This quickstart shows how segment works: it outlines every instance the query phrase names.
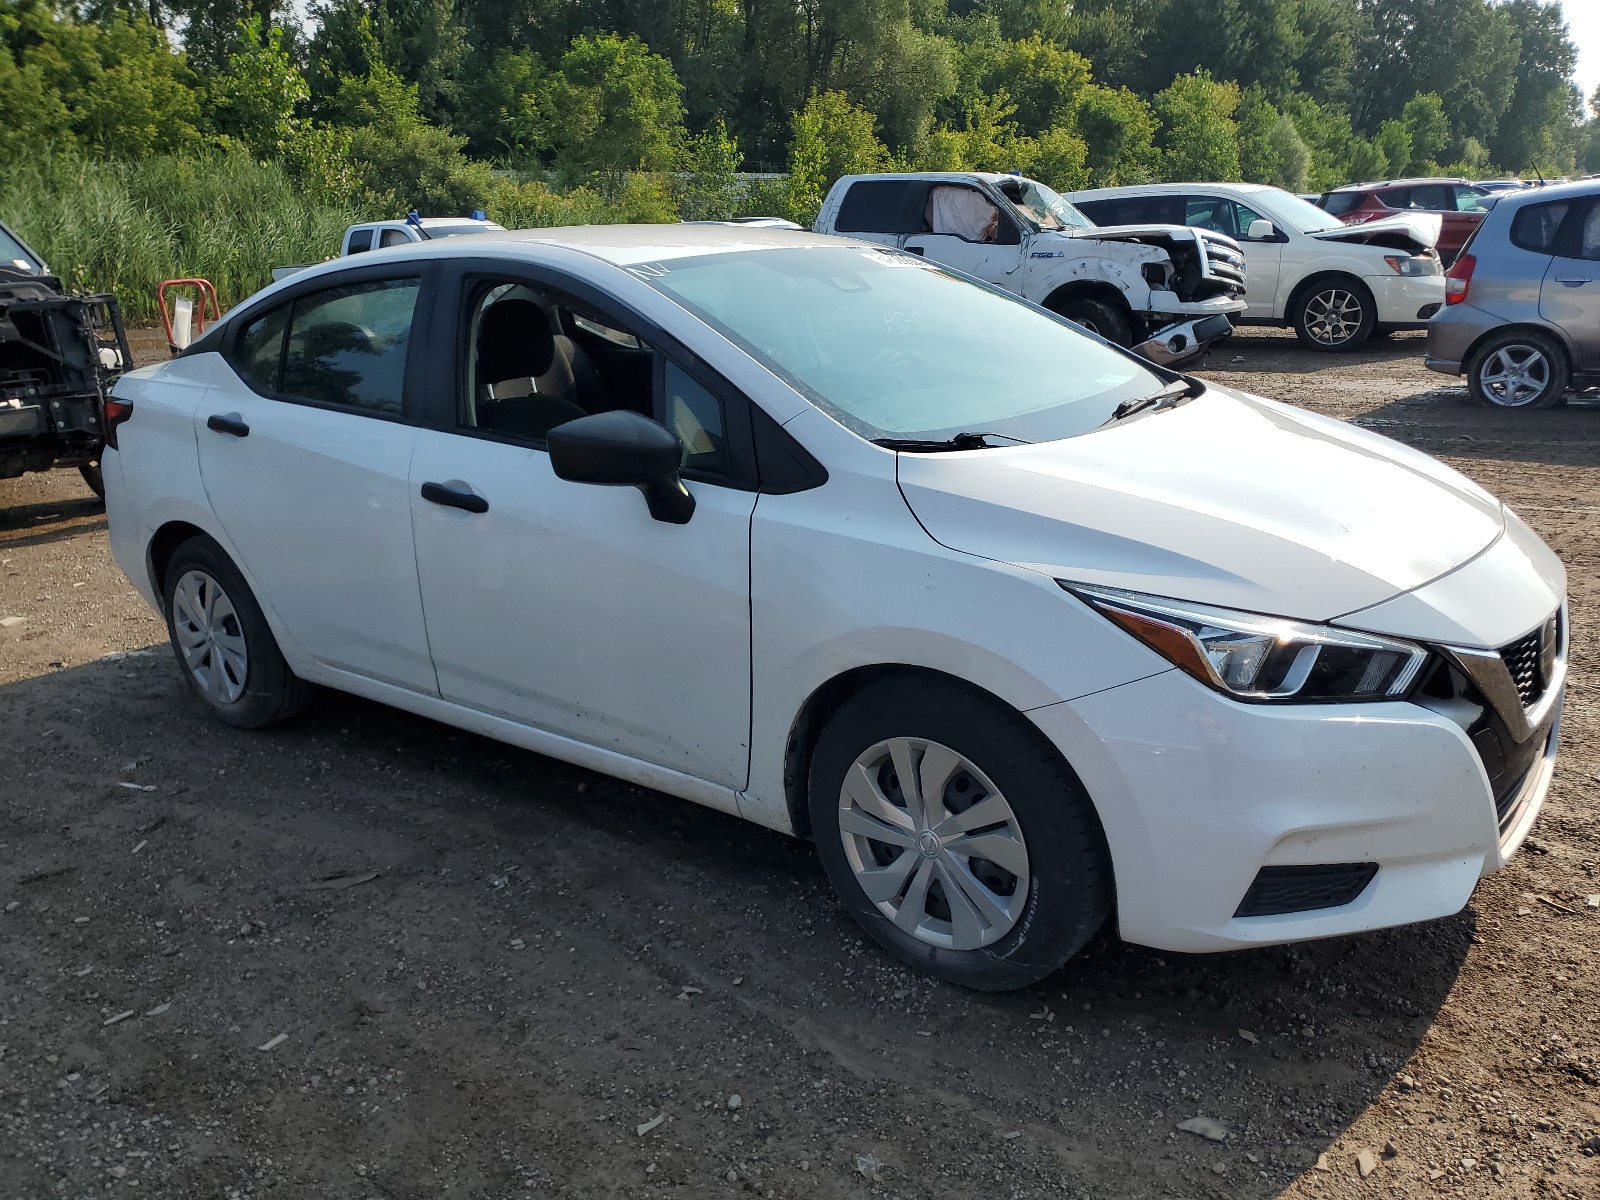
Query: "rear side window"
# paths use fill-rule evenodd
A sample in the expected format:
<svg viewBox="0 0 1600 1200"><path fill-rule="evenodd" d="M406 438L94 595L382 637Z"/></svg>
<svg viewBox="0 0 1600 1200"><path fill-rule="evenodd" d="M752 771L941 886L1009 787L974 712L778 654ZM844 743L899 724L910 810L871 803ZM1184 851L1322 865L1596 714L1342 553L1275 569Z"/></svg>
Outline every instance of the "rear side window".
<svg viewBox="0 0 1600 1200"><path fill-rule="evenodd" d="M1108 216L1111 204L1109 200L1073 201L1076 208L1097 225L1109 224Z"/></svg>
<svg viewBox="0 0 1600 1200"><path fill-rule="evenodd" d="M1590 260L1600 260L1600 203L1592 203L1583 221L1579 241L1579 257Z"/></svg>
<svg viewBox="0 0 1600 1200"><path fill-rule="evenodd" d="M1524 206L1517 213L1512 222L1510 238L1514 245L1533 252L1547 254L1552 252L1557 234L1570 207L1567 201Z"/></svg>
<svg viewBox="0 0 1600 1200"><path fill-rule="evenodd" d="M927 190L927 184L909 180L864 180L851 185L845 195L835 222L836 231L842 233L912 234L923 231L923 198Z"/></svg>
<svg viewBox="0 0 1600 1200"><path fill-rule="evenodd" d="M1186 208L1185 198L1178 196L1155 196L1122 198L1111 201L1106 220L1096 223L1112 225L1168 224L1185 225Z"/></svg>
<svg viewBox="0 0 1600 1200"><path fill-rule="evenodd" d="M1411 209L1433 211L1456 211L1454 190L1448 185L1439 184L1415 185L1409 189L1408 203L1404 206ZM1390 206L1398 206L1391 199Z"/></svg>
<svg viewBox="0 0 1600 1200"><path fill-rule="evenodd" d="M234 365L243 379L258 391L274 395L278 390L284 335L288 324L289 306L283 305L250 322L242 329L234 354Z"/></svg>
<svg viewBox="0 0 1600 1200"><path fill-rule="evenodd" d="M331 289L302 297L294 301L280 389L286 396L387 414L400 414L407 349L420 282L415 279L373 281Z"/></svg>
<svg viewBox="0 0 1600 1200"><path fill-rule="evenodd" d="M1320 206L1331 215L1339 218L1358 207L1362 200L1362 194L1354 192L1336 192L1326 194L1323 198Z"/></svg>
<svg viewBox="0 0 1600 1200"><path fill-rule="evenodd" d="M354 232L350 235L347 253L352 254L369 251L372 246L373 231L369 229L362 229Z"/></svg>

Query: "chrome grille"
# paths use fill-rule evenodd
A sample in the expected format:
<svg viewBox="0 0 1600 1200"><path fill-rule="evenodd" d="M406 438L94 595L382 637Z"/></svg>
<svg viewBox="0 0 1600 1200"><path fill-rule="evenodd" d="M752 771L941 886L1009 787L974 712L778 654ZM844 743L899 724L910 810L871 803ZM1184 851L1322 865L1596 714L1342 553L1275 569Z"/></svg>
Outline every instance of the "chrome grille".
<svg viewBox="0 0 1600 1200"><path fill-rule="evenodd" d="M1229 285L1230 293L1235 296L1244 293L1246 277L1246 265L1242 251L1232 240L1209 231L1200 231L1199 241L1204 257L1204 273Z"/></svg>
<svg viewBox="0 0 1600 1200"><path fill-rule="evenodd" d="M1529 634L1501 648L1499 654L1511 676L1524 708L1533 706L1541 699L1548 683L1559 637L1559 611L1543 625Z"/></svg>

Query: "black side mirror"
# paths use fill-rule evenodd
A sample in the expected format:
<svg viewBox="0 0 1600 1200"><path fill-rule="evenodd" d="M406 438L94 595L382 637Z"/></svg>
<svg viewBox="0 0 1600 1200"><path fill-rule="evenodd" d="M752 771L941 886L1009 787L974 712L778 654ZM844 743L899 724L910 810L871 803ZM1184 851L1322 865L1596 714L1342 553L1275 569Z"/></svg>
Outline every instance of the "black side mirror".
<svg viewBox="0 0 1600 1200"><path fill-rule="evenodd" d="M617 410L576 419L550 429L545 437L552 467L558 478L574 482L638 487L645 496L651 517L659 521L685 525L690 519L697 503L679 477L681 448L677 438L662 425L633 411Z"/></svg>

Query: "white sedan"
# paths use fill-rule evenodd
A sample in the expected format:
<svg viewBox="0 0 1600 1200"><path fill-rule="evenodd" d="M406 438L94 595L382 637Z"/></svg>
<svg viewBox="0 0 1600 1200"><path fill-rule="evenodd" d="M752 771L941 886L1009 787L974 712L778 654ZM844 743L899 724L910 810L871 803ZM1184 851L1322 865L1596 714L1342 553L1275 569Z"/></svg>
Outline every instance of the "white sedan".
<svg viewBox="0 0 1600 1200"><path fill-rule="evenodd" d="M844 904L890 952L944 979L987 990L1024 986L1059 968L1112 913L1124 939L1195 952L1339 934L1451 914L1513 853L1538 813L1551 778L1565 675L1564 570L1533 533L1490 495L1426 456L1349 425L1157 369L1032 305L896 251L798 231L685 225L588 228L462 238L314 267L246 301L178 359L124 375L107 407L106 483L113 552L130 579L167 619L177 660L203 706L225 722L254 727L294 715L319 686L360 695L813 839Z"/></svg>
<svg viewBox="0 0 1600 1200"><path fill-rule="evenodd" d="M1240 323L1290 326L1307 347L1329 351L1354 350L1376 333L1421 328L1444 305L1445 281L1436 247L1441 229L1438 214L1414 212L1352 226L1294 194L1268 185L1245 183L1170 183L1073 192L1067 198L1099 225L1157 221L1223 232L1237 240L1247 261L1246 310Z"/></svg>

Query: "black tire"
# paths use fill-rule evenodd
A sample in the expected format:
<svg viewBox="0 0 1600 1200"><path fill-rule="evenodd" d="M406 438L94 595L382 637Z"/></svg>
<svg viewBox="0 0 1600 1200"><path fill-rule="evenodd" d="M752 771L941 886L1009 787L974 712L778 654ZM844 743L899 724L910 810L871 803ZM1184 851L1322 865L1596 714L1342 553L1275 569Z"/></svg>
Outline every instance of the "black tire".
<svg viewBox="0 0 1600 1200"><path fill-rule="evenodd" d="M177 546L167 566L162 586L170 640L179 666L201 700L222 722L244 728L256 728L286 719L305 708L316 690L293 673L283 657L260 608L241 574L218 544L206 537L195 537ZM194 652L202 661L196 666L184 649L184 641L205 640L204 621L190 620L190 609L208 608L214 616L220 603L232 609L231 615L216 615L216 638ZM234 670L218 642L243 643L243 671ZM195 605L195 598L209 598L211 605ZM185 597L179 598L180 585L186 589Z"/></svg>
<svg viewBox="0 0 1600 1200"><path fill-rule="evenodd" d="M98 497L103 500L105 496L105 490L101 462L97 459L92 462L80 465L79 471L84 481L94 493Z"/></svg>
<svg viewBox="0 0 1600 1200"><path fill-rule="evenodd" d="M1117 306L1109 301L1095 298L1081 298L1062 302L1054 306L1054 311L1096 333L1119 346L1129 347L1133 344L1132 325L1127 315Z"/></svg>
<svg viewBox="0 0 1600 1200"><path fill-rule="evenodd" d="M1103 831L1087 792L1057 750L1023 715L954 681L921 675L890 678L865 688L843 704L821 732L809 769L808 798L813 833L821 860L844 905L878 943L901 961L948 982L983 991L1004 991L1031 985L1056 971L1096 933L1112 908L1113 878ZM950 935L957 931L936 865L946 851L936 836L932 847L900 849L858 837L860 812L851 811L852 834L843 831L843 789L859 760L889 753L881 748L896 739L937 744L965 760L941 786L941 803L948 813L959 814L962 795L989 803L989 784L1015 820L1001 828L984 823L985 834L1020 832L1028 878L1024 895L1015 901L1009 925L992 923L993 940L970 949L932 943L941 904ZM884 901L920 927L913 932L896 923L864 890L850 855L867 847L892 868L901 855L911 855L896 894ZM1009 877L1015 898L1018 878L971 853L958 860L1003 891ZM891 761L871 777L888 781L881 795L903 796ZM935 878L914 911L906 907L924 869ZM960 834L953 831L941 840L949 847ZM915 768L920 777L927 750Z"/></svg>
<svg viewBox="0 0 1600 1200"><path fill-rule="evenodd" d="M1493 335L1472 352L1466 371L1469 393L1478 404L1496 408L1547 409L1563 404L1570 382L1570 365L1565 351L1554 338L1533 330L1507 330ZM1512 366L1522 368L1518 375L1510 377L1507 373Z"/></svg>
<svg viewBox="0 0 1600 1200"><path fill-rule="evenodd" d="M1366 343L1371 336L1376 324L1376 305L1368 289L1354 277L1342 275L1326 275L1313 278L1295 296L1288 316L1300 342L1310 348L1326 352L1348 352Z"/></svg>

